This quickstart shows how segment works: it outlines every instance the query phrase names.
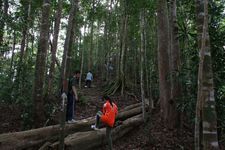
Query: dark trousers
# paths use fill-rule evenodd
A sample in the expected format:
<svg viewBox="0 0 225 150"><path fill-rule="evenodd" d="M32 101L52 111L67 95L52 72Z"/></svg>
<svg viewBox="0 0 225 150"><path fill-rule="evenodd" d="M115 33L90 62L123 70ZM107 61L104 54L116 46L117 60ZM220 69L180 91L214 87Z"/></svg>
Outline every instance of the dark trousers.
<svg viewBox="0 0 225 150"><path fill-rule="evenodd" d="M89 89L91 86L91 80L86 80L86 85Z"/></svg>
<svg viewBox="0 0 225 150"><path fill-rule="evenodd" d="M67 110L66 117L66 121L74 119L74 113L75 103L75 99L73 95L74 94L69 93L67 96Z"/></svg>
<svg viewBox="0 0 225 150"><path fill-rule="evenodd" d="M107 126L106 129L106 135L108 143L108 149L111 150L113 149L112 146L113 148L112 143L112 132L111 134L112 128Z"/></svg>
<svg viewBox="0 0 225 150"><path fill-rule="evenodd" d="M100 122L100 118L102 114L101 110L100 112L99 110L96 115L96 123L95 124L96 128L98 128L102 127L102 123Z"/></svg>

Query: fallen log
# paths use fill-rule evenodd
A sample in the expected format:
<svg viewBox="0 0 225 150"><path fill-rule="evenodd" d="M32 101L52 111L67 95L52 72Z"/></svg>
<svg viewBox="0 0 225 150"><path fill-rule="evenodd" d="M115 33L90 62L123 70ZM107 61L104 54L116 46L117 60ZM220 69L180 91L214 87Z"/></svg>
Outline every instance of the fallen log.
<svg viewBox="0 0 225 150"><path fill-rule="evenodd" d="M78 132L74 134L72 134L66 137L64 142L65 144L65 149L68 150L76 149L87 150L92 149L105 144L107 143L106 138L106 128L103 128L96 131L95 130L91 131L83 132ZM139 125L143 122L141 115L137 115L126 120L120 125L112 129L112 137L113 141L114 141L122 137L123 136L135 127ZM58 146L59 142L54 142L50 147L51 150L58 150Z"/></svg>
<svg viewBox="0 0 225 150"><path fill-rule="evenodd" d="M136 103L131 105L130 105L124 108L123 111L129 110L134 108L139 107L143 104L141 103Z"/></svg>
<svg viewBox="0 0 225 150"><path fill-rule="evenodd" d="M53 142L57 140L59 136L60 130L60 126L58 125L54 125L52 126L51 126L35 129L19 132L10 133L2 134L0 136L0 149L8 150L9 149L25 149L33 147L36 147L43 144L48 141ZM88 117L90 118L80 120L77 122L73 124L66 124L65 127L65 135L71 134L72 133L86 131L90 130L90 125L95 123L95 117ZM135 107L137 108L129 109L124 111L120 111L118 116L117 119L120 120L124 120L128 118L141 113L142 112L141 107Z"/></svg>

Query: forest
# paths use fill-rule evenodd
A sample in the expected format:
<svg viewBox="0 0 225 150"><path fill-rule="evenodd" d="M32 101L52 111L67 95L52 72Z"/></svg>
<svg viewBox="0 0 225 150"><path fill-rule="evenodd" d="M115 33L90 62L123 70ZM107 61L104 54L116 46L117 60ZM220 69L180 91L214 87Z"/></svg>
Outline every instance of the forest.
<svg viewBox="0 0 225 150"><path fill-rule="evenodd" d="M118 150L130 149L163 150L212 150L225 149L225 0L0 0L0 149L4 150L11 149L45 150L54 149L92 149L104 150L109 149L107 139L108 127L103 127L96 131L91 129L91 125L95 122L95 114L101 109L103 104L101 100L102 96L106 95L110 97L118 107L118 111L112 131L113 149ZM79 71L79 76L75 85L76 89L73 107L75 122L71 124L65 121L69 103L69 92L70 80L73 76L75 71ZM94 75L89 89L86 85L86 76L89 71Z"/></svg>

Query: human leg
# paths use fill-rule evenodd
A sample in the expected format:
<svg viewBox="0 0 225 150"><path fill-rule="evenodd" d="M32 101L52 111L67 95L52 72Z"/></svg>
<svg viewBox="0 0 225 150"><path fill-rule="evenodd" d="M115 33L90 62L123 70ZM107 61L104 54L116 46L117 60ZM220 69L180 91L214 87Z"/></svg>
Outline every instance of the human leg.
<svg viewBox="0 0 225 150"><path fill-rule="evenodd" d="M91 86L91 80L87 80L87 87L90 88Z"/></svg>
<svg viewBox="0 0 225 150"><path fill-rule="evenodd" d="M67 108L66 121L72 120L73 118L72 119L73 115L73 96L70 94L68 94L67 97Z"/></svg>
<svg viewBox="0 0 225 150"><path fill-rule="evenodd" d="M112 139L111 132L112 128L107 126L106 129L106 136L108 143L108 149L111 150L113 149L112 143Z"/></svg>
<svg viewBox="0 0 225 150"><path fill-rule="evenodd" d="M95 124L90 126L92 127L90 128L96 129L100 128L100 124L101 124L100 120L102 113L103 112L99 111L96 113L96 117Z"/></svg>

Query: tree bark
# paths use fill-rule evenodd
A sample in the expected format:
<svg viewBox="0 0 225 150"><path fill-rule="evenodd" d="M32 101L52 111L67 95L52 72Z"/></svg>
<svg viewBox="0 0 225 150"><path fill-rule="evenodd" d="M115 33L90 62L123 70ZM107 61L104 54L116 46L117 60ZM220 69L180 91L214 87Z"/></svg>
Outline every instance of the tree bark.
<svg viewBox="0 0 225 150"><path fill-rule="evenodd" d="M214 150L219 149L217 130L217 117L215 107L215 101L213 83L213 76L211 60L210 43L210 41L208 29L208 0L196 0L197 22L198 41L198 45L200 49L200 57L198 75L198 93L197 100L196 109L195 136L195 149L197 150L208 149L212 149Z"/></svg>
<svg viewBox="0 0 225 150"><path fill-rule="evenodd" d="M42 17L40 33L40 38L38 44L38 49L36 61L35 70L34 90L33 91L34 111L33 110L34 117L33 115L34 125L35 127L39 127L43 125L45 118L44 104L43 93L45 76L46 56L48 47L49 31L49 24L50 8L50 4L48 0L44 0L43 2L42 11Z"/></svg>
<svg viewBox="0 0 225 150"><path fill-rule="evenodd" d="M146 119L145 112L145 98L144 83L144 74L143 76L144 72L143 74L144 70L143 72L144 68L143 70L144 66L143 68L144 62L144 50L145 46L144 35L144 11L146 10L142 9L141 8L140 15L140 24L141 38L141 42L140 53L141 57L140 66L140 85L141 91L142 107L142 115L144 116L142 116L145 123L145 117Z"/></svg>
<svg viewBox="0 0 225 150"><path fill-rule="evenodd" d="M181 90L180 92L181 86L179 82L180 64L180 52L178 34L177 16L176 9L176 0L171 0L170 3L170 26L171 34L170 38L171 48L170 62L171 66L171 86L170 103L169 103L171 106L169 108L170 127L171 128L175 128L178 124L178 114L177 110L176 105L177 100L181 98Z"/></svg>
<svg viewBox="0 0 225 150"><path fill-rule="evenodd" d="M2 20L6 20L8 19L8 15L9 1L7 0L2 1L2 0L0 2L0 13L4 14L3 15L3 17L1 17L2 21L0 23L0 44L2 47L3 43L4 31L5 24L6 22ZM0 53L0 56L3 56L4 52L4 51ZM2 8L3 5L3 10Z"/></svg>
<svg viewBox="0 0 225 150"><path fill-rule="evenodd" d="M59 31L60 27L61 16L62 12L62 0L58 0L58 4L57 11L55 14L55 22L54 26L53 41L51 49L52 49L51 52L52 56L51 54L51 63L49 72L48 89L48 95L51 95L52 93L52 84L53 76L55 72L56 55L57 50L58 38Z"/></svg>
<svg viewBox="0 0 225 150"><path fill-rule="evenodd" d="M81 55L81 59L80 72L80 76L82 77L83 73L84 59L84 53L86 48L85 44L86 46L86 39L85 41L86 31L86 24L85 22L84 29L83 42L83 46L82 47L80 46ZM82 79L83 78L79 78L79 88L81 88L81 83ZM80 44L81 46L81 41L82 35L80 38Z"/></svg>
<svg viewBox="0 0 225 150"><path fill-rule="evenodd" d="M67 92L68 84L67 77L68 79L68 72L69 68L67 68L68 64L67 64L70 58L68 56L70 45L71 35L73 34L71 34L74 28L74 16L76 7L75 5L75 1L77 0L73 0L70 2L72 2L70 11L69 16L69 18L67 30L66 37L65 41L64 46L63 58L61 68L61 75L62 79L59 84L59 89L62 89L62 91Z"/></svg>
<svg viewBox="0 0 225 150"><path fill-rule="evenodd" d="M90 39L91 37L90 42L90 46L89 57L88 66L88 70L91 70L93 66L93 47L94 49L93 41L93 37L94 23L94 18L95 4L95 0L92 0L92 4L91 17L91 35Z"/></svg>
<svg viewBox="0 0 225 150"><path fill-rule="evenodd" d="M2 20L0 23L0 46L4 45L3 44L3 40L4 30L4 23ZM2 5L3 7L3 0L0 0L0 11L1 15L3 12ZM3 56L4 53L0 53L0 56ZM4 18L2 15L1 18L0 19L3 20Z"/></svg>
<svg viewBox="0 0 225 150"><path fill-rule="evenodd" d="M121 27L122 25L121 38L120 36L121 44L120 51L120 55L119 72L119 82L121 82L121 95L124 95L125 81L125 72L124 74L125 66L125 61L124 63L125 57L126 46L127 36L127 32L128 16L126 10L126 4L127 0L120 0L122 1L121 4L122 6L120 7L124 7L122 12L123 12L122 22Z"/></svg>
<svg viewBox="0 0 225 150"><path fill-rule="evenodd" d="M157 9L157 20L158 26L157 24L158 38L158 61L159 75L159 79L160 99L160 104L161 114L165 124L170 124L169 112L170 103L169 105L170 89L169 70L169 57L168 52L169 46L168 48L169 43L168 22L167 5L167 1L165 0L158 0Z"/></svg>
<svg viewBox="0 0 225 150"><path fill-rule="evenodd" d="M14 70L13 66L14 62L14 56L15 52L14 54L16 43L16 33L14 32L16 32L14 29L13 36L13 42L12 51L12 55L10 65L10 78L12 82L13 80Z"/></svg>

